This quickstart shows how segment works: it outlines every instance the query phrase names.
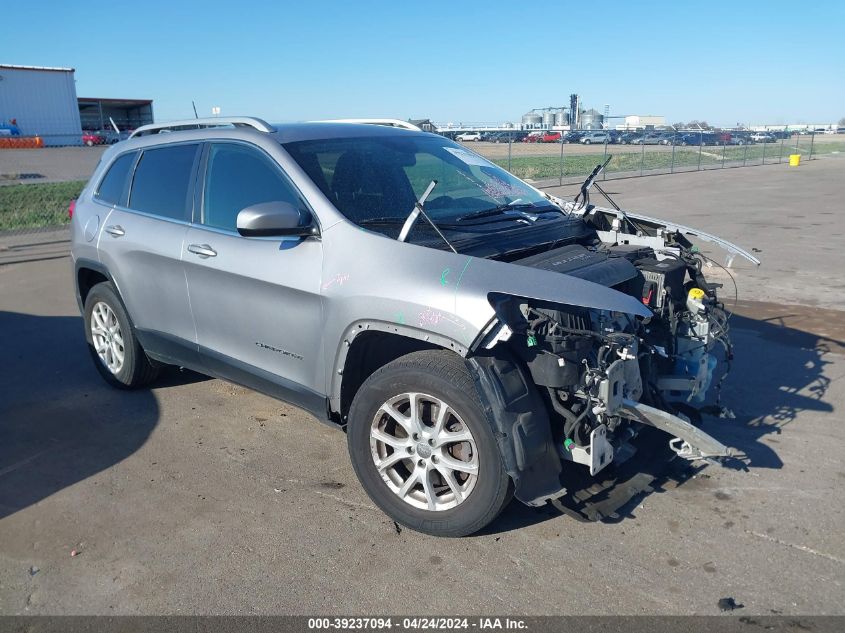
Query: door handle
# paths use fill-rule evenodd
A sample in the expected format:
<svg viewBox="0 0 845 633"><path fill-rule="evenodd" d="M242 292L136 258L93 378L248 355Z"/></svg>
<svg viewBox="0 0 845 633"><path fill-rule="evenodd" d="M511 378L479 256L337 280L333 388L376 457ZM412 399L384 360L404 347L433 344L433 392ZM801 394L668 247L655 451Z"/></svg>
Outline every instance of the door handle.
<svg viewBox="0 0 845 633"><path fill-rule="evenodd" d="M192 244L187 247L188 251L195 254L204 259L210 257L214 257L218 254L212 247L207 244Z"/></svg>
<svg viewBox="0 0 845 633"><path fill-rule="evenodd" d="M105 227L104 231L115 237L120 237L125 235L125 230L121 226L117 225L112 225Z"/></svg>

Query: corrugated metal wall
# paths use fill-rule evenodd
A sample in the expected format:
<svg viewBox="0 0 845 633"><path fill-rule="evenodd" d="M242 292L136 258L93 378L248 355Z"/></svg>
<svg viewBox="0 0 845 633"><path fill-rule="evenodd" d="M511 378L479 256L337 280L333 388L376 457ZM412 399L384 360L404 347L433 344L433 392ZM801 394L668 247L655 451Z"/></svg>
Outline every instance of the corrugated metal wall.
<svg viewBox="0 0 845 633"><path fill-rule="evenodd" d="M45 145L81 145L81 126L73 72L61 70L38 70L0 67L0 122L7 122L11 119L16 119L22 134L28 136L37 135L42 137Z"/></svg>

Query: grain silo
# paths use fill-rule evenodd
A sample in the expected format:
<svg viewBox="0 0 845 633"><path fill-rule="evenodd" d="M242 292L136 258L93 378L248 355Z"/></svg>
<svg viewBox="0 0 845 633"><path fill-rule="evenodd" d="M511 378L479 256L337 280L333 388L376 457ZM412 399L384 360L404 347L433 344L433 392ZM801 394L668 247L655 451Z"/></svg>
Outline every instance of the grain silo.
<svg viewBox="0 0 845 633"><path fill-rule="evenodd" d="M542 116L533 111L527 113L522 116L522 124L523 128L532 128L539 127L542 123Z"/></svg>

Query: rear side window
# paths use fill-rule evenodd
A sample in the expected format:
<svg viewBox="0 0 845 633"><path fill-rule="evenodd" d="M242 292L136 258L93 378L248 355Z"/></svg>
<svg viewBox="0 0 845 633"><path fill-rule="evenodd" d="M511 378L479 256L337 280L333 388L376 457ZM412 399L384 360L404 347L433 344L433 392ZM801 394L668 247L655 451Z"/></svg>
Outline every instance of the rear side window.
<svg viewBox="0 0 845 633"><path fill-rule="evenodd" d="M137 152L131 152L118 157L109 168L105 176L101 181L95 195L98 200L110 204L122 204L125 187L129 172L137 156Z"/></svg>
<svg viewBox="0 0 845 633"><path fill-rule="evenodd" d="M241 145L220 143L212 145L209 151L206 181L204 193L203 224L210 227L235 231L237 214L245 208L258 203L279 201L288 202L297 207L303 206L295 189L282 174L279 167L268 158L256 150Z"/></svg>
<svg viewBox="0 0 845 633"><path fill-rule="evenodd" d="M190 186L199 144L177 145L151 149L143 151L134 176L128 207L132 209L168 218L186 221L190 219L189 195L191 190Z"/></svg>

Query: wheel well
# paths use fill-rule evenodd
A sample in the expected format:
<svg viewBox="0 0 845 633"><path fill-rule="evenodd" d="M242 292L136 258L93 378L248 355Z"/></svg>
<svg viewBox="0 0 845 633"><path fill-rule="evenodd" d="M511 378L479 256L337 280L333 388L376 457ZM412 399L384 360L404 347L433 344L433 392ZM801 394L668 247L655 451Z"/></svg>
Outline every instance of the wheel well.
<svg viewBox="0 0 845 633"><path fill-rule="evenodd" d="M431 349L443 349L442 347L428 342L396 334L377 331L368 331L357 336L353 339L345 361L341 386L341 421L345 424L346 417L355 395L362 384L370 375L383 366L400 357L413 352Z"/></svg>
<svg viewBox="0 0 845 633"><path fill-rule="evenodd" d="M77 285L80 298L83 306L86 300L87 295L92 288L99 283L108 281L108 278L101 272L88 268L81 267L78 271L77 276Z"/></svg>

